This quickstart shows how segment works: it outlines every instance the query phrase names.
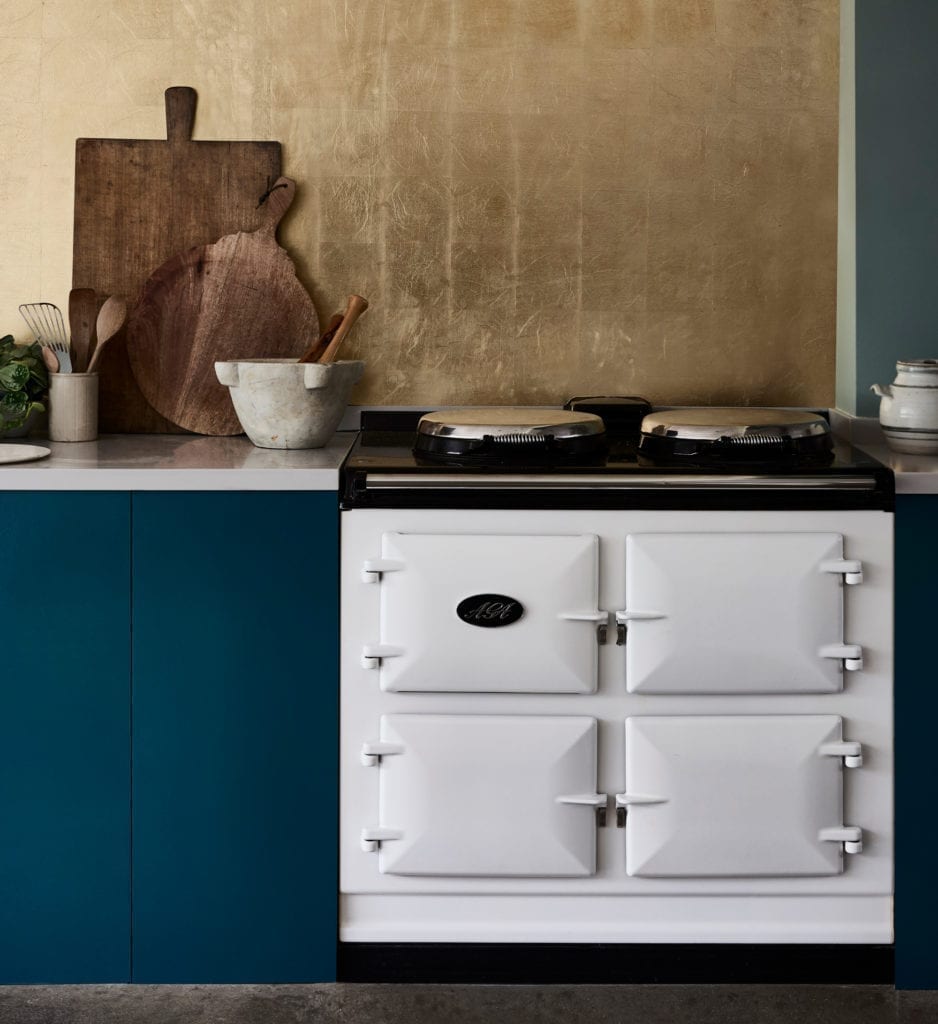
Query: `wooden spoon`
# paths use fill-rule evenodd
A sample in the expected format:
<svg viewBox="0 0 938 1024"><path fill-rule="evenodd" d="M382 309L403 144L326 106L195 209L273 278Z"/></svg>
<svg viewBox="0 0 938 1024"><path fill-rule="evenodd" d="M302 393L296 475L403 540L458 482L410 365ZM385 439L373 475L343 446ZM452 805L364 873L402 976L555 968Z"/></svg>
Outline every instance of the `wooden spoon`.
<svg viewBox="0 0 938 1024"><path fill-rule="evenodd" d="M41 348L41 356L47 368L50 373L58 373L60 366L57 356L51 348L44 345Z"/></svg>
<svg viewBox="0 0 938 1024"><path fill-rule="evenodd" d="M97 298L94 289L78 288L69 292L69 322L74 365L75 372L86 372L92 349L95 326L95 315L97 311Z"/></svg>
<svg viewBox="0 0 938 1024"><path fill-rule="evenodd" d="M97 336L98 340L86 372L94 372L105 346L122 328L126 319L127 309L125 300L117 296L110 296L102 306L97 319Z"/></svg>
<svg viewBox="0 0 938 1024"><path fill-rule="evenodd" d="M344 319L344 313L337 313L332 316L329 322L326 329L317 341L314 341L298 361L301 363L312 363L317 362L331 341L337 329Z"/></svg>
<svg viewBox="0 0 938 1024"><path fill-rule="evenodd" d="M325 364L333 362L337 355L339 347L360 315L368 308L368 302L364 297L354 294L349 296L347 308L343 319L325 350L318 361Z"/></svg>

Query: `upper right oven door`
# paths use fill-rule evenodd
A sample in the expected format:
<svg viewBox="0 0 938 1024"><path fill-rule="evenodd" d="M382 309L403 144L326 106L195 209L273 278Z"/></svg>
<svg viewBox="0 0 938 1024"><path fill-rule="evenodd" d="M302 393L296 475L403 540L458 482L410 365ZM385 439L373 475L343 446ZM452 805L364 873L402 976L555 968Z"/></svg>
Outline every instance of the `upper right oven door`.
<svg viewBox="0 0 938 1024"><path fill-rule="evenodd" d="M844 593L863 578L858 564L844 561L844 540L839 533L648 533L628 535L626 547L626 609L618 613L620 636L626 643L627 690L642 693L744 693L833 692L842 689L844 670L863 667L860 648L844 643Z"/></svg>

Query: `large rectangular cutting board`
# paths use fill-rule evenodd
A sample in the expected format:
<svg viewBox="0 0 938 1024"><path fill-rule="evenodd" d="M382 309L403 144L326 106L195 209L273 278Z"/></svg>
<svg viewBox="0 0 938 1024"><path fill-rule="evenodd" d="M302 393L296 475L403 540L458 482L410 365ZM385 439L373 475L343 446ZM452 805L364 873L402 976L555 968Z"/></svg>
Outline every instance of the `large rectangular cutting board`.
<svg viewBox="0 0 938 1024"><path fill-rule="evenodd" d="M94 287L101 299L110 294L123 295L132 308L151 273L171 257L195 246L210 244L222 236L255 227L259 221L258 201L282 171L280 142L193 141L192 136L196 102L196 91L185 86L166 89L167 140L77 139L76 145L75 208L72 287ZM132 375L123 331L101 355L99 424L102 432L181 432L148 405Z"/></svg>

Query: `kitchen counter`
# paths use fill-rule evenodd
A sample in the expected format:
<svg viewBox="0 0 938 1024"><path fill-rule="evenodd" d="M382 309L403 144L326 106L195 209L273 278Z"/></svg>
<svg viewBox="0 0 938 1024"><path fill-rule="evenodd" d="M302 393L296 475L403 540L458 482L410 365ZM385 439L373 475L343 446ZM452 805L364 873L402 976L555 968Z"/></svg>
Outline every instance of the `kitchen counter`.
<svg viewBox="0 0 938 1024"><path fill-rule="evenodd" d="M886 444L877 417L858 417L837 409L830 409L831 426L835 435L850 443L863 452L871 456L892 470L895 476L896 494L938 494L938 456L911 455L894 452Z"/></svg>
<svg viewBox="0 0 938 1024"><path fill-rule="evenodd" d="M896 494L938 494L938 456L911 455L894 452L883 443L861 444L857 447L893 470L895 477Z"/></svg>
<svg viewBox="0 0 938 1024"><path fill-rule="evenodd" d="M31 439L27 442L49 447L53 454L41 460L0 466L0 490L36 491L47 490L116 491L310 491L337 490L340 467L356 435L350 432L337 434L324 448L307 450L279 450L256 448L247 438L186 435L104 435L94 442L68 443Z"/></svg>

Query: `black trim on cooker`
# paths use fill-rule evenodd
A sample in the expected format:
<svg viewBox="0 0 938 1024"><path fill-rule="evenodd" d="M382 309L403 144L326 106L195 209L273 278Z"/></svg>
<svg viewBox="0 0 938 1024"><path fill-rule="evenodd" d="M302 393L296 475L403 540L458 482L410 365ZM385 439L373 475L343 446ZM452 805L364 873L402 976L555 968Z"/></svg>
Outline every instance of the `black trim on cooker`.
<svg viewBox="0 0 938 1024"><path fill-rule="evenodd" d="M510 944L434 943L338 943L338 982L525 984L632 983L892 984L894 980L894 951L891 945L675 944Z"/></svg>
<svg viewBox="0 0 938 1024"><path fill-rule="evenodd" d="M751 489L682 489L676 480L673 487L654 489L629 488L620 490L599 488L526 490L507 487L453 490L433 487L380 489L367 487L366 472L345 469L340 507L344 510L359 508L498 509L545 509L689 510L786 511L811 510L877 510L893 512L895 503L893 477L888 470L874 471L869 490L807 488Z"/></svg>

